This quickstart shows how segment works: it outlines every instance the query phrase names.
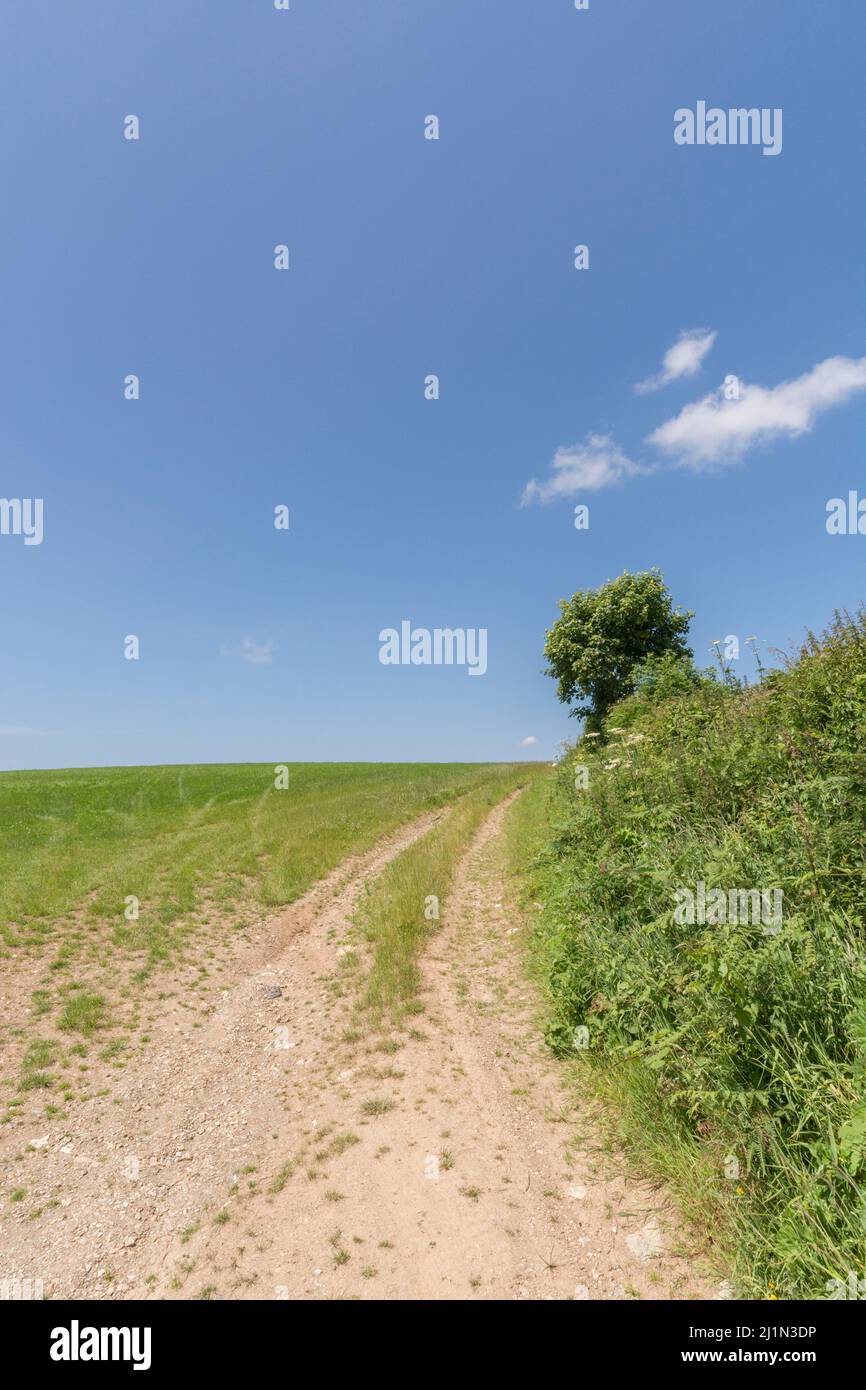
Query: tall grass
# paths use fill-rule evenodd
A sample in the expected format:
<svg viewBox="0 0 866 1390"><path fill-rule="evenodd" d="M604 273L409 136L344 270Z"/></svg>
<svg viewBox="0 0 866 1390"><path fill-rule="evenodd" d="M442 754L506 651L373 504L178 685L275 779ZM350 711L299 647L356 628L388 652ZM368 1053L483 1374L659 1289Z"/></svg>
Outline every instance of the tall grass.
<svg viewBox="0 0 866 1390"><path fill-rule="evenodd" d="M557 1052L574 1057L578 1027L589 1030L584 1062L625 1106L624 1120L636 1148L675 1184L732 1257L738 1286L751 1296L828 1297L828 1281L866 1272L866 901L866 621L837 616L830 631L751 689L729 679L656 703L650 695L631 697L612 710L601 739L584 738L556 772L550 839L535 871L545 905L537 945L549 975L553 1011L547 1037ZM781 931L768 931L760 921L680 922L675 915L678 890L702 881L711 889L781 889L784 906ZM578 786L580 765L588 770L588 786Z"/></svg>

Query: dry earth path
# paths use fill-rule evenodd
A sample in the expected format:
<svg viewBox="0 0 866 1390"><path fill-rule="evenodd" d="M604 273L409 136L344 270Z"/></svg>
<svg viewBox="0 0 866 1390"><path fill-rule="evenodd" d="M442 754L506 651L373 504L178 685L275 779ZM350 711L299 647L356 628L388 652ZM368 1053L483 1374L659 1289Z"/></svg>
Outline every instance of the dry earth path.
<svg viewBox="0 0 866 1390"><path fill-rule="evenodd" d="M632 1179L599 1142L589 1114L576 1110L573 1083L540 1039L537 996L525 970L526 924L506 891L499 835L511 796L488 815L458 868L455 883L423 962L422 1010L401 1029L371 1028L356 1008L366 945L351 919L365 885L443 813L423 817L335 871L267 925L255 968L224 992L212 1014L180 1029L130 1066L114 1096L87 1103L26 1157L47 1192L60 1192L59 1203L35 1225L5 1215L0 1230L5 1272L44 1280L46 1297L486 1299L711 1298L676 1212L658 1189Z"/></svg>

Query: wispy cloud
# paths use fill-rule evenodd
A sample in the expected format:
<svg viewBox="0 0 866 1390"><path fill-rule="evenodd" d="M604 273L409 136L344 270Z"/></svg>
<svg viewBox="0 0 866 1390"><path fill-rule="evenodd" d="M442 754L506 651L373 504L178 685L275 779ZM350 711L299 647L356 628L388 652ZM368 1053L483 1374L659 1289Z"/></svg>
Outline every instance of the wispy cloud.
<svg viewBox="0 0 866 1390"><path fill-rule="evenodd" d="M240 657L245 663L257 665L271 664L276 645L273 640L260 644L256 643L253 638L244 635L239 646L224 643L220 649L221 656Z"/></svg>
<svg viewBox="0 0 866 1390"><path fill-rule="evenodd" d="M520 741L520 747L529 747L537 744L538 740L536 736L530 735Z"/></svg>
<svg viewBox="0 0 866 1390"><path fill-rule="evenodd" d="M649 435L647 442L686 465L698 468L737 461L752 447L782 436L793 438L810 430L821 412L848 399L866 388L866 357L855 359L837 356L823 361L798 378L770 388L739 383L739 399L726 399L723 387L688 406Z"/></svg>
<svg viewBox="0 0 866 1390"><path fill-rule="evenodd" d="M544 503L557 498L570 498L582 493L593 492L620 482L623 478L651 471L628 458L611 437L606 435L589 434L583 443L558 448L551 463L552 476L540 484L534 479L526 485L520 502L524 506L536 501Z"/></svg>
<svg viewBox="0 0 866 1390"><path fill-rule="evenodd" d="M663 358L662 367L658 373L635 385L634 390L639 394L647 394L658 390L676 380L693 376L697 373L716 339L718 331L705 329L682 330L677 341L668 349Z"/></svg>

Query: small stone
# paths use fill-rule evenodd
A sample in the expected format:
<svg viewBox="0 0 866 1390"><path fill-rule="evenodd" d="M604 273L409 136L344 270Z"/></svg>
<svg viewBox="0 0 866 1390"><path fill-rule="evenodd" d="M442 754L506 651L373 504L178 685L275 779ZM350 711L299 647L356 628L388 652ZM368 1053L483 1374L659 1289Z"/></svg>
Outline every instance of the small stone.
<svg viewBox="0 0 866 1390"><path fill-rule="evenodd" d="M662 1234L655 1222L650 1222L640 1232L626 1236L626 1243L634 1255L643 1263L660 1254L663 1249L663 1239Z"/></svg>

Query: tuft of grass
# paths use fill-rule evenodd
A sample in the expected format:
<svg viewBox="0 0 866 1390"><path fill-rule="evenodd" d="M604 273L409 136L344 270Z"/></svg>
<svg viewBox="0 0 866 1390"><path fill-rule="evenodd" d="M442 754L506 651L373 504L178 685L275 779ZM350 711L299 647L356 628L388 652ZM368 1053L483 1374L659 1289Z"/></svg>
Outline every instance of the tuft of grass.
<svg viewBox="0 0 866 1390"><path fill-rule="evenodd" d="M270 1193L277 1194L282 1191L293 1174L296 1167L296 1161L292 1159L288 1159L280 1168L275 1175L268 1189Z"/></svg>
<svg viewBox="0 0 866 1390"><path fill-rule="evenodd" d="M378 1116L387 1113L394 1108L394 1103L391 1099L380 1097L376 1097L365 1100L360 1107L363 1114L370 1116Z"/></svg>
<svg viewBox="0 0 866 1390"><path fill-rule="evenodd" d="M349 1148L360 1143L360 1137L351 1132L343 1132L334 1137L329 1146L329 1151L332 1156L339 1156Z"/></svg>
<svg viewBox="0 0 866 1390"><path fill-rule="evenodd" d="M103 996L86 990L80 990L69 995L58 1019L58 1026L61 1030L78 1032L85 1036L89 1036L96 1031L107 1027L109 1023L107 1004Z"/></svg>
<svg viewBox="0 0 866 1390"><path fill-rule="evenodd" d="M19 1086L20 1091L49 1088L53 1083L54 1078L44 1070L56 1060L59 1045L53 1040L35 1039L28 1046L21 1061L21 1075Z"/></svg>

